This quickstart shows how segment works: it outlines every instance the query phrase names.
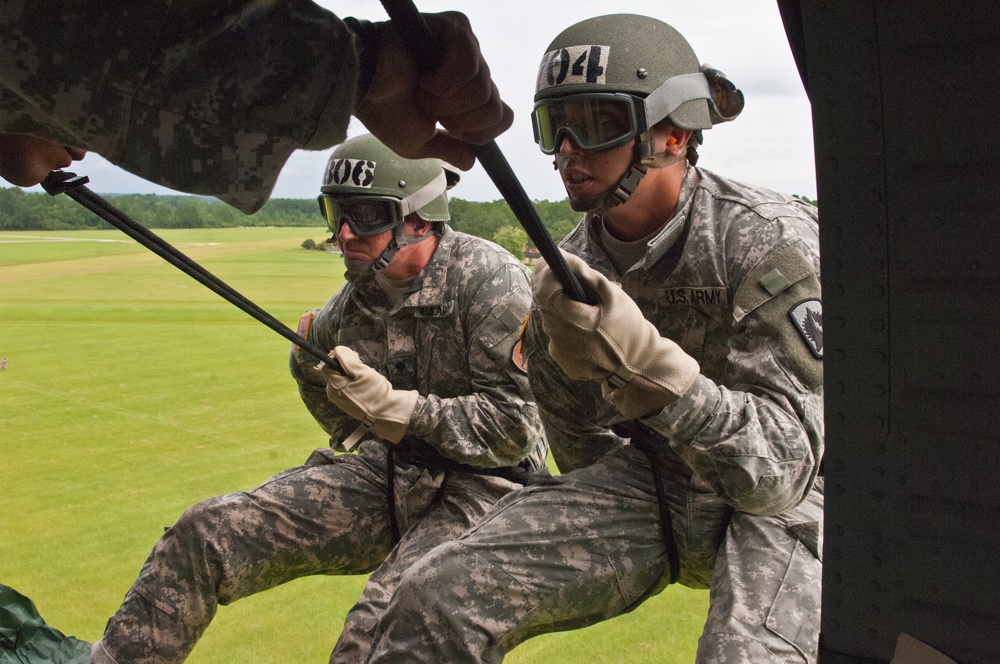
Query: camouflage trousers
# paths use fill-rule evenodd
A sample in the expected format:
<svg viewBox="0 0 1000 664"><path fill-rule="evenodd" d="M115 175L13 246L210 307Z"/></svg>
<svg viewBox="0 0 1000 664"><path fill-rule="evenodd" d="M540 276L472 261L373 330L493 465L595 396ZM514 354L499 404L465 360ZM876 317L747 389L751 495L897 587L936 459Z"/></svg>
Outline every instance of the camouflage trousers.
<svg viewBox="0 0 1000 664"><path fill-rule="evenodd" d="M499 662L515 646L538 634L584 627L634 609L660 581L668 566L650 467L645 455L632 446L623 446L595 464L510 493L460 539L440 545L407 570L377 630L369 662L392 663L405 662ZM701 664L789 662L815 662L817 657L821 586L820 538L823 498L820 484L799 507L775 518L730 512L715 495L681 476L665 481L680 561L680 582L691 587L710 587L710 609L696 658Z"/></svg>
<svg viewBox="0 0 1000 664"><path fill-rule="evenodd" d="M402 540L395 543L387 507L387 479L384 446L373 442L363 444L359 455L335 455L329 450L317 450L305 465L278 474L254 490L214 497L189 508L158 542L94 650L94 661L142 664L184 661L214 616L218 607L305 575L372 573L361 598L349 613L330 662L359 662L368 651L374 629L405 569L439 543L459 536L516 484L491 476L433 470L397 461L395 471L395 508Z"/></svg>

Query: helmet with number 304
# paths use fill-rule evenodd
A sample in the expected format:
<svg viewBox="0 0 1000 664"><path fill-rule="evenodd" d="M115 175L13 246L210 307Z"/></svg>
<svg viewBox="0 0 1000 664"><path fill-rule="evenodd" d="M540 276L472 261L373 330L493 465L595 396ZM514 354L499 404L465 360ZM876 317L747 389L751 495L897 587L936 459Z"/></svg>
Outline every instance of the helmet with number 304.
<svg viewBox="0 0 1000 664"><path fill-rule="evenodd" d="M663 168L685 158L693 165L698 161L697 147L703 140L702 131L718 123L735 119L744 108L743 94L720 72L700 63L688 41L674 28L658 19L632 14L612 14L584 20L565 29L551 42L542 59L537 76L532 119L533 137L543 153L555 156L558 169L560 149L566 138L583 151L603 151L634 143L634 160L610 190L585 200L572 201L574 210L597 212L626 202L649 168ZM678 129L693 131L684 154L679 157L657 151L653 127L665 118Z"/></svg>
<svg viewBox="0 0 1000 664"><path fill-rule="evenodd" d="M567 28L552 41L541 61L536 82L535 107L532 117L536 140L543 152L551 154L558 149L558 136L567 130L583 149L609 149L638 136L665 118L681 129L702 130L735 118L743 110L743 95L721 72L700 64L690 44L676 29L657 19L633 14L613 14L588 19Z"/></svg>

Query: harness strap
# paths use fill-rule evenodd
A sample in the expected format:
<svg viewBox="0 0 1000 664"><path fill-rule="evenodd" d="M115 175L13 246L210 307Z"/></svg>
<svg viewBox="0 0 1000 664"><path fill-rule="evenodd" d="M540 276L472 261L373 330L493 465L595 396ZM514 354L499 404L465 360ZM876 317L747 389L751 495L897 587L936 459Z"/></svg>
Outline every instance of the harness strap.
<svg viewBox="0 0 1000 664"><path fill-rule="evenodd" d="M668 563L668 573L660 578L657 583L652 584L632 606L637 606L662 590L668 585L678 581L680 570L680 561L669 507L666 494L664 473L657 452L656 438L661 436L637 419L612 425L612 430L618 435L630 439L632 445L645 453L650 464L657 501L661 534L665 546Z"/></svg>
<svg viewBox="0 0 1000 664"><path fill-rule="evenodd" d="M645 453L650 463L659 510L659 517L661 532L666 549L669 566L669 573L667 584L674 584L679 577L680 567L679 557L664 483L663 471L651 439L641 434L632 438L632 443Z"/></svg>
<svg viewBox="0 0 1000 664"><path fill-rule="evenodd" d="M427 443L418 437L405 435L399 444L387 444L386 449L387 489L387 506L394 542L398 543L401 538L401 533L395 503L395 490L394 483L396 455L408 463L451 472L458 472L499 477L525 486L535 470L527 459L516 466L484 468L467 465L454 461L443 456ZM355 434L365 428L363 423Z"/></svg>
<svg viewBox="0 0 1000 664"><path fill-rule="evenodd" d="M387 450L386 455L387 481L387 504L391 530L393 538L394 545L400 541L401 535L395 503L395 495L394 480L395 472L394 445L390 444L386 446Z"/></svg>

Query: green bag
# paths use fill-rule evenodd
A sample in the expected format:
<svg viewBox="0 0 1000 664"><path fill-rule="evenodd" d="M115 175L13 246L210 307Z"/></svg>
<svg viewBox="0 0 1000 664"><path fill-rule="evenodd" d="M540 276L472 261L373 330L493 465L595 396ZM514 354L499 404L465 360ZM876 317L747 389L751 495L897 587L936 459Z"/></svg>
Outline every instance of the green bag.
<svg viewBox="0 0 1000 664"><path fill-rule="evenodd" d="M45 624L31 600L7 586L0 584L0 664L89 664L91 644L69 636Z"/></svg>

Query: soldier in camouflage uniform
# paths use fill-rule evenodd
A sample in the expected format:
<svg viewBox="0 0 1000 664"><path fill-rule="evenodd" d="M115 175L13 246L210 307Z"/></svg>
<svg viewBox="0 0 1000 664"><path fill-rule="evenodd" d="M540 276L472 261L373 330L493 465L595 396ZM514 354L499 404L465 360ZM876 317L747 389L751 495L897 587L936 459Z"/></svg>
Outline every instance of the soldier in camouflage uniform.
<svg viewBox="0 0 1000 664"><path fill-rule="evenodd" d="M286 160L295 149L321 150L343 141L351 114L398 153L413 158L436 156L467 170L475 162L471 144L484 144L509 127L514 116L499 96L465 15L453 12L423 15L442 49L441 65L420 79L395 30L386 22L342 20L309 0L242 0L238 2L175 2L168 0L78 2L74 0L7 0L0 3L0 134L30 134L64 145L97 152L114 164L149 180L184 192L213 195L250 214L265 203ZM446 131L435 130L438 119Z"/></svg>
<svg viewBox="0 0 1000 664"><path fill-rule="evenodd" d="M318 368L314 357L293 347L289 363L306 406L330 436L332 449L316 450L305 465L277 475L255 490L208 499L188 510L161 539L94 651L94 662L182 662L211 620L218 606L308 574L371 574L361 600L351 610L331 661L360 661L368 651L373 630L405 568L436 545L462 534L498 500L544 464L547 449L524 371L512 361L512 352L531 300L527 272L515 258L495 244L449 229L446 192L458 175L435 160L407 160L396 156L369 134L345 142L332 153L325 175L320 204L345 256L348 281L323 308L302 316L299 333L332 353L340 366ZM333 454L353 447L358 440L357 454Z"/></svg>
<svg viewBox="0 0 1000 664"><path fill-rule="evenodd" d="M685 39L665 23L641 16L613 15L583 21L558 35L541 62L533 121L542 152L553 155L574 208L588 213L563 243L568 263L596 304L571 301L546 265L535 267L532 316L523 337L529 378L561 476L536 478L524 489L510 493L462 538L438 547L407 571L379 627L369 662L498 662L522 641L541 633L578 628L628 612L670 582L710 589L710 609L696 658L702 663L816 662L820 614L822 496L822 330L816 209L800 201L730 180L695 166L702 131L741 112L743 96L720 72L702 67Z"/></svg>

